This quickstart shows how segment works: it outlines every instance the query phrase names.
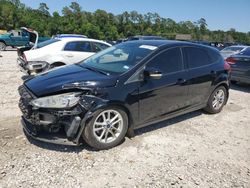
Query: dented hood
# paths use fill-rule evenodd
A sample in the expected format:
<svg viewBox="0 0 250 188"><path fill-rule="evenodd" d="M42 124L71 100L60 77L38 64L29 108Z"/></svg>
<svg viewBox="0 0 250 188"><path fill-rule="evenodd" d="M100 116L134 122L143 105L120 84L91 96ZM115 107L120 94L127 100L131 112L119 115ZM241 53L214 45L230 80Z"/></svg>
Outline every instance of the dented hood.
<svg viewBox="0 0 250 188"><path fill-rule="evenodd" d="M117 82L117 76L107 75L102 74L102 73L89 70L76 64L72 65L64 66L63 67L50 71L40 74L29 80L24 83L32 93L38 97L46 96L55 94L65 92L65 90L81 89L85 90L89 88L91 90L97 88L102 88L115 86Z"/></svg>

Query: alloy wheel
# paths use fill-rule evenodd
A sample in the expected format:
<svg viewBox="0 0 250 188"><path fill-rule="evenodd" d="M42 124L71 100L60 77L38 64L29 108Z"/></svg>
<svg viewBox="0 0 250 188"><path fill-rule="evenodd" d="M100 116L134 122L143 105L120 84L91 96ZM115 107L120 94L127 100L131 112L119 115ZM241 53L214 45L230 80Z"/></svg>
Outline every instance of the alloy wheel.
<svg viewBox="0 0 250 188"><path fill-rule="evenodd" d="M105 110L98 115L94 122L93 127L93 132L95 137L99 142L104 143L110 143L114 141L118 138L122 131L124 124L122 116L118 111L114 110Z"/></svg>
<svg viewBox="0 0 250 188"><path fill-rule="evenodd" d="M221 89L219 89L214 95L212 102L212 105L215 110L216 110L220 109L223 105L225 100L225 94L223 90Z"/></svg>

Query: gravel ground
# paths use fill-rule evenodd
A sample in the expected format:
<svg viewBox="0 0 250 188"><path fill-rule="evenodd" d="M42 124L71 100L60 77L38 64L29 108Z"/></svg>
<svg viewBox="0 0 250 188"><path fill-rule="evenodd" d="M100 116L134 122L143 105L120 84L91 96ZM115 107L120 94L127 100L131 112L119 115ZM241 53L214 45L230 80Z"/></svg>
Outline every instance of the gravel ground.
<svg viewBox="0 0 250 188"><path fill-rule="evenodd" d="M231 88L228 104L220 114L212 115L206 114L202 111L197 111L157 124L136 131L136 136L132 139L126 139L124 143L115 148L105 151L93 151L87 146L74 147L53 145L27 139L22 130L20 122L20 112L18 108L18 98L17 87L22 84L22 74L16 66L16 51L11 50L0 53L4 57L0 57L0 164L0 187L126 187L231 187L250 187L250 102L250 85L236 85Z"/></svg>

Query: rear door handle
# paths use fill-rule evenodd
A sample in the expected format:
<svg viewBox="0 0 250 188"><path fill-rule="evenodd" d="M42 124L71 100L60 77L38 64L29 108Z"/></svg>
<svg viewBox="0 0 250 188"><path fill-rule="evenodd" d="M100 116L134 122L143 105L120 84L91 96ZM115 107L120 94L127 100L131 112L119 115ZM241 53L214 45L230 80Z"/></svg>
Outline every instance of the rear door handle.
<svg viewBox="0 0 250 188"><path fill-rule="evenodd" d="M177 80L177 84L182 85L180 84L185 84L187 82L186 79L183 79L181 78Z"/></svg>

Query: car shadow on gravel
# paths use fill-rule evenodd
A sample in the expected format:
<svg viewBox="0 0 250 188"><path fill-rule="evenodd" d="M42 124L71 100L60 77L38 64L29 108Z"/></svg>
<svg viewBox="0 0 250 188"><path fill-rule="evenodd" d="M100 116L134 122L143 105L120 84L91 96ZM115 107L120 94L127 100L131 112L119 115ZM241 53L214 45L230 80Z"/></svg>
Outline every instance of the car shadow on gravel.
<svg viewBox="0 0 250 188"><path fill-rule="evenodd" d="M237 90L243 92L250 93L250 84L238 83L234 84L232 84L230 88L230 89Z"/></svg>
<svg viewBox="0 0 250 188"><path fill-rule="evenodd" d="M198 110L198 111L191 112L180 116L163 121L162 121L158 123L152 124L148 126L135 130L135 136L138 136L148 132L154 131L168 126L175 125L175 124L186 120L189 119L193 118L205 113L207 113L202 110Z"/></svg>
<svg viewBox="0 0 250 188"><path fill-rule="evenodd" d="M74 153L78 153L84 151L82 150L93 151L97 151L86 144L87 143L82 142L82 145L71 145L57 144L36 140L30 136L25 133L25 130L24 133L28 141L32 144L36 146L44 149L49 150L60 152Z"/></svg>

